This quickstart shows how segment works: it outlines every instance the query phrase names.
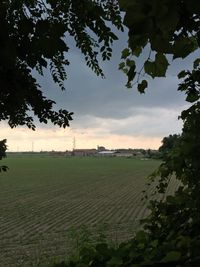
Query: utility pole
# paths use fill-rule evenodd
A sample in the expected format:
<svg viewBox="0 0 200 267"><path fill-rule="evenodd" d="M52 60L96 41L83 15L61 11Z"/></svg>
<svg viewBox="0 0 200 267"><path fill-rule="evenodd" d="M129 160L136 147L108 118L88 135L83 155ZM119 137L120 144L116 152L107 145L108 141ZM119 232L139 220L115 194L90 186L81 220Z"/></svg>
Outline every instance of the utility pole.
<svg viewBox="0 0 200 267"><path fill-rule="evenodd" d="M32 152L34 152L34 141L32 141Z"/></svg>
<svg viewBox="0 0 200 267"><path fill-rule="evenodd" d="M76 140L74 136L73 141L73 152L76 148Z"/></svg>

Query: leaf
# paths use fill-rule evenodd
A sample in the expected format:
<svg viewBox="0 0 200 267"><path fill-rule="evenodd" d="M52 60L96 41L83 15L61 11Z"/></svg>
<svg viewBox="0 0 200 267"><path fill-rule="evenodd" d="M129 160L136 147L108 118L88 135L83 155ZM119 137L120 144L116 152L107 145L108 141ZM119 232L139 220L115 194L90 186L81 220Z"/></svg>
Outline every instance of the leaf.
<svg viewBox="0 0 200 267"><path fill-rule="evenodd" d="M118 40L118 37L112 32L110 32L110 36L112 39L113 40Z"/></svg>
<svg viewBox="0 0 200 267"><path fill-rule="evenodd" d="M124 68L123 71L127 76L129 70L127 69L129 68Z"/></svg>
<svg viewBox="0 0 200 267"><path fill-rule="evenodd" d="M194 51L195 50L196 50L198 46L197 47L196 39L185 37L179 37L175 42L173 48L173 52L174 54L173 59L180 58L178 57L184 58Z"/></svg>
<svg viewBox="0 0 200 267"><path fill-rule="evenodd" d="M138 90L141 94L146 92L145 91L145 90L148 86L148 82L145 80L144 80L139 84L138 85Z"/></svg>
<svg viewBox="0 0 200 267"><path fill-rule="evenodd" d="M127 74L128 78L128 82L131 82L134 78L136 74L135 70L136 66L134 65L132 66L131 66Z"/></svg>
<svg viewBox="0 0 200 267"><path fill-rule="evenodd" d="M135 66L135 61L133 60L127 59L126 61L126 65L129 67Z"/></svg>
<svg viewBox="0 0 200 267"><path fill-rule="evenodd" d="M128 3L128 1L126 0L119 0L120 8L122 10L123 10L127 7Z"/></svg>
<svg viewBox="0 0 200 267"><path fill-rule="evenodd" d="M103 52L104 51L106 47L104 46L102 46L100 50L100 52Z"/></svg>
<svg viewBox="0 0 200 267"><path fill-rule="evenodd" d="M193 0L188 1L190 2L185 1L187 2L185 3L187 7L188 10L193 13L197 14L198 13L199 15L200 11L200 8L199 1Z"/></svg>
<svg viewBox="0 0 200 267"><path fill-rule="evenodd" d="M158 240L154 240L151 242L151 246L155 248L158 246Z"/></svg>
<svg viewBox="0 0 200 267"><path fill-rule="evenodd" d="M199 96L198 91L194 90L193 90L189 92L186 98L186 101L190 102L191 103L192 103L198 100L199 98Z"/></svg>
<svg viewBox="0 0 200 267"><path fill-rule="evenodd" d="M197 68L199 66L200 62L200 58L198 58L194 61L193 66L195 68Z"/></svg>
<svg viewBox="0 0 200 267"><path fill-rule="evenodd" d="M129 48L125 48L122 52L121 58L124 59L125 59L130 55L130 51Z"/></svg>
<svg viewBox="0 0 200 267"><path fill-rule="evenodd" d="M43 58L41 58L37 61L39 61L40 65L46 68L47 66L47 61Z"/></svg>
<svg viewBox="0 0 200 267"><path fill-rule="evenodd" d="M146 240L147 235L144 231L140 230L142 231L138 231L136 234L136 239L141 242L147 241Z"/></svg>
<svg viewBox="0 0 200 267"><path fill-rule="evenodd" d="M88 267L88 264L83 263L79 262L76 264L76 267Z"/></svg>
<svg viewBox="0 0 200 267"><path fill-rule="evenodd" d="M38 36L45 34L46 34L46 33L49 28L49 21L47 20L38 20L38 22L36 24L36 32Z"/></svg>
<svg viewBox="0 0 200 267"><path fill-rule="evenodd" d="M156 70L156 75L157 77L161 77L165 76L168 65L169 65L168 60L167 60L165 55L161 53L157 53L155 58Z"/></svg>
<svg viewBox="0 0 200 267"><path fill-rule="evenodd" d="M144 68L145 72L151 76L153 78L155 78L156 75L155 74L156 69L155 71L155 66L154 62L151 62L147 60L144 64Z"/></svg>
<svg viewBox="0 0 200 267"><path fill-rule="evenodd" d="M126 86L129 90L130 88L131 90L132 86L131 82L127 82Z"/></svg>
<svg viewBox="0 0 200 267"><path fill-rule="evenodd" d="M138 47L140 46L136 47L132 52L132 56L133 55L137 57L139 57L139 55L140 55L142 51L142 47Z"/></svg>
<svg viewBox="0 0 200 267"><path fill-rule="evenodd" d="M157 53L155 57L155 60L156 61L152 62L148 60L145 62L144 67L145 72L151 76L152 78L159 77L164 77L166 73L167 68L169 64L168 61L165 56L161 53Z"/></svg>
<svg viewBox="0 0 200 267"><path fill-rule="evenodd" d="M125 62L121 62L119 65L118 69L120 70L124 68L125 66Z"/></svg>
<svg viewBox="0 0 200 267"><path fill-rule="evenodd" d="M108 266L112 266L115 267L120 265L124 263L123 262L121 258L117 257L112 257L111 260L108 261Z"/></svg>
<svg viewBox="0 0 200 267"><path fill-rule="evenodd" d="M163 34L163 35L167 36L168 35L170 31L175 31L178 23L179 21L179 15L176 9L171 8L170 11L166 9L166 5L163 5L167 12L168 13L162 16L159 16L159 27L161 30Z"/></svg>
<svg viewBox="0 0 200 267"><path fill-rule="evenodd" d="M164 53L171 54L172 50L172 45L170 44L168 39L166 37L166 39L162 36L161 36L155 35L157 36L153 36L151 40L151 49L156 51L159 52Z"/></svg>
<svg viewBox="0 0 200 267"><path fill-rule="evenodd" d="M108 253L108 245L105 243L99 243L101 244L97 244L96 249L100 254L104 255Z"/></svg>
<svg viewBox="0 0 200 267"><path fill-rule="evenodd" d="M145 47L148 42L148 40L146 36L147 35L133 35L129 37L129 42L128 40L129 46L132 50L133 52L133 56L134 54L135 49L138 53L137 48L138 50L140 46L141 48L141 49Z"/></svg>
<svg viewBox="0 0 200 267"><path fill-rule="evenodd" d="M181 258L181 253L177 251L172 251L168 253L161 261L161 262L166 263L170 262L177 261Z"/></svg>
<svg viewBox="0 0 200 267"><path fill-rule="evenodd" d="M188 73L184 70L182 71L178 74L178 78L180 79L185 77L187 74Z"/></svg>

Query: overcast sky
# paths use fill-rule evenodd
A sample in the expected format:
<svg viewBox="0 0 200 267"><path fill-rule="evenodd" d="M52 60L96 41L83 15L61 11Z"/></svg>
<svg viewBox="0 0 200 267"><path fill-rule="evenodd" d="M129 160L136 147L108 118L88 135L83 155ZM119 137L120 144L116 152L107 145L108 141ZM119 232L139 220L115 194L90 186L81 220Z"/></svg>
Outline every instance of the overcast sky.
<svg viewBox="0 0 200 267"><path fill-rule="evenodd" d="M52 81L51 77L47 71L44 78L36 74L38 82L47 96L57 102L57 107L66 109L74 112L73 120L69 129L61 129L51 125L41 125L37 124L37 130L34 132L23 127L11 129L5 123L1 123L1 139L6 138L8 141L9 151L30 151L33 147L34 151L47 150L58 150L63 151L67 149L72 149L74 136L76 140L76 148L96 148L97 145L102 145L109 149L116 148L149 148L156 149L160 146L162 138L170 134L179 133L182 127L182 122L178 119L178 115L186 106L185 98L183 94L177 91L178 80L176 76L179 71L185 68L190 68L195 54L183 61L179 60L174 61L167 74L167 78L161 78L153 80L149 80L149 86L145 94L140 95L135 88L129 89L125 88L126 80L126 76L117 68L120 62L121 50L126 47L127 37L127 33L120 34L120 41L116 42L113 48L113 57L111 61L101 64L107 79L102 79L98 77L86 66L82 56L73 46L70 50L67 56L71 63L67 69L68 75L68 79L65 83L66 91L62 92Z"/></svg>

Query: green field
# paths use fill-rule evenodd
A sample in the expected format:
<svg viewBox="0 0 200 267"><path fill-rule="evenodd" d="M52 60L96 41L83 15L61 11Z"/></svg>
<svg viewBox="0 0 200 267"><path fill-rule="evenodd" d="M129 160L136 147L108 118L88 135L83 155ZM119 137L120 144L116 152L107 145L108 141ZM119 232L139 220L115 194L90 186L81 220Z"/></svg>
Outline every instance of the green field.
<svg viewBox="0 0 200 267"><path fill-rule="evenodd" d="M27 266L26 264L30 262L36 263L38 259L51 257L55 255L61 258L65 257L69 245L67 237L67 231L73 226L78 228L81 225L87 225L94 233L98 227L107 224L107 233L110 239L116 238L120 240L129 238L137 227L139 219L145 216L147 211L145 202L141 201L141 192L144 188L145 182L145 177L158 166L159 161L151 160L116 158L29 158L8 158L3 162L8 165L10 169L7 173L0 173L0 247L1 253L0 266Z"/></svg>

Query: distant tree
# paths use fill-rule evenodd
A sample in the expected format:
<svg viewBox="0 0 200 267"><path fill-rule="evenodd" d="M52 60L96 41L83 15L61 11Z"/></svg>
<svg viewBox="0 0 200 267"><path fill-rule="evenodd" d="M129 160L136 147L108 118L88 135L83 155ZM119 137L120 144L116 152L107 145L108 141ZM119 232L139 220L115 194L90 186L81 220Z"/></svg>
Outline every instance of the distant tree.
<svg viewBox="0 0 200 267"><path fill-rule="evenodd" d="M145 156L147 151L144 149L140 149L139 152L141 152L142 155Z"/></svg>

